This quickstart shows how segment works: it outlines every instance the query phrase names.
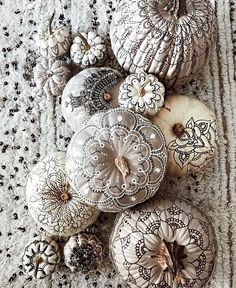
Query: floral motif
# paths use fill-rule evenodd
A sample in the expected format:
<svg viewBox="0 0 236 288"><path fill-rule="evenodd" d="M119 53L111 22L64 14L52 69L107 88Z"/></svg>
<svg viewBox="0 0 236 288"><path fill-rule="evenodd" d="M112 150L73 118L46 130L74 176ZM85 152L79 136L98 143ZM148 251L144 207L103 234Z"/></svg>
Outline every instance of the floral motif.
<svg viewBox="0 0 236 288"><path fill-rule="evenodd" d="M111 255L117 269L123 278L132 287L142 288L153 287L187 287L198 288L203 287L208 280L213 270L215 258L215 245L212 228L205 216L198 210L189 203L182 200L173 200L157 198L142 205L137 208L125 210L117 220L112 235L110 243Z"/></svg>
<svg viewBox="0 0 236 288"><path fill-rule="evenodd" d="M216 40L216 21L213 8L210 1L202 0L191 1L189 0L162 1L156 0L121 0L118 4L110 28L110 33L112 48L119 63L123 68L131 73L135 73L141 70L157 75L160 80L168 87L177 87L184 84L190 79L203 67L210 55Z"/></svg>
<svg viewBox="0 0 236 288"><path fill-rule="evenodd" d="M88 34L81 32L83 33L78 33L78 34L77 38L76 36L71 47L71 52L70 50L71 57L75 64L79 65L82 68L84 68L95 65L97 62L101 62L103 61L105 57L106 47L103 39L93 31L89 31Z"/></svg>
<svg viewBox="0 0 236 288"><path fill-rule="evenodd" d="M76 271L80 271L84 274L86 274L93 270L96 270L98 266L102 261L104 257L104 253L103 252L104 248L102 243L95 235L87 233L82 233L75 236L70 237L69 241L66 244L64 248L65 264L70 268L72 272Z"/></svg>
<svg viewBox="0 0 236 288"><path fill-rule="evenodd" d="M84 106L86 112L92 115L99 111L106 110L112 108L112 103L111 105L110 99L106 99L104 96L108 95L113 86L121 79L121 75L118 71L111 69L104 69L102 68L93 72L90 76L86 78L83 85L80 90L79 96L74 97L72 93L68 95L69 99L66 103L67 108L70 104L72 111L80 106Z"/></svg>
<svg viewBox="0 0 236 288"><path fill-rule="evenodd" d="M22 260L26 271L29 275L38 279L42 279L48 276L54 272L60 260L60 256L59 247L56 241L52 239L53 238L49 237L35 237L31 243L26 246Z"/></svg>
<svg viewBox="0 0 236 288"><path fill-rule="evenodd" d="M151 74L148 74L144 72L139 72L141 73L132 74L127 77L122 85L121 84L118 101L119 100L120 107L124 107L146 115L155 115L163 105L164 101L165 88L161 82L159 82L158 78Z"/></svg>
<svg viewBox="0 0 236 288"><path fill-rule="evenodd" d="M205 162L214 156L216 148L213 144L215 143L216 127L216 121L206 120L198 120L194 121L192 117L187 123L184 129L182 134L168 144L168 149L173 151L173 158L176 164L182 169L186 166L188 171L193 171L197 168L203 166Z"/></svg>
<svg viewBox="0 0 236 288"><path fill-rule="evenodd" d="M51 24L53 20L54 16L54 14L53 14L49 22L47 29L42 32L42 33L37 36L36 42L37 46L39 46L42 56L49 58L53 57L57 57L65 55L69 50L71 45L71 36L70 32L68 28L64 26L59 28L54 31L52 31Z"/></svg>
<svg viewBox="0 0 236 288"><path fill-rule="evenodd" d="M38 87L43 89L45 93L54 95L55 96L61 94L71 74L71 72L69 68L65 66L64 66L62 61L51 58L49 59L43 58L36 66L34 76L36 83Z"/></svg>
<svg viewBox="0 0 236 288"><path fill-rule="evenodd" d="M95 115L85 123L84 127L73 136L68 151L67 171L72 185L78 193L80 199L85 203L96 206L103 211L107 211L116 212L135 205L153 196L157 191L165 172L167 157L167 153L163 136L159 129L151 125L150 121L135 113L119 108Z"/></svg>
<svg viewBox="0 0 236 288"><path fill-rule="evenodd" d="M48 157L36 166L32 172L27 185L27 198L29 205L29 209L34 219L38 223L47 231L52 235L69 236L81 231L94 222L97 218L99 214L99 211L92 207L82 204L79 199L78 195L70 186L66 175L64 171L64 162L65 153L59 153ZM46 166L47 168L43 174L42 171Z"/></svg>

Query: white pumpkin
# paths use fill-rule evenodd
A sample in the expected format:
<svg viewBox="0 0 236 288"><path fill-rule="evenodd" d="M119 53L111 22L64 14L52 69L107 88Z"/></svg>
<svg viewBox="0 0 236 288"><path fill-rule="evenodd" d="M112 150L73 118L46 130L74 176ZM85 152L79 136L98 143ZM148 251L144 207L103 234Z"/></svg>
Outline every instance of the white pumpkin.
<svg viewBox="0 0 236 288"><path fill-rule="evenodd" d="M123 80L122 75L116 70L105 67L100 68L88 68L83 70L79 73L70 79L63 92L62 101L62 113L66 121L75 132L80 129L83 124L89 117L97 112L107 110L112 108L118 106L118 94L119 88Z"/></svg>
<svg viewBox="0 0 236 288"><path fill-rule="evenodd" d="M40 33L36 39L36 44L39 48L42 56L49 58L53 57L57 57L65 55L69 50L71 45L72 40L71 38L71 34L68 28L64 26L59 28L54 31L52 31L52 27L51 27L53 19L55 15L54 13L50 19L49 24L46 30L44 30L41 34Z"/></svg>
<svg viewBox="0 0 236 288"><path fill-rule="evenodd" d="M96 270L98 266L102 261L104 257L104 247L102 243L95 235L88 233L81 233L70 237L70 238L65 245L64 248L65 263L67 267L69 267L72 272L76 272L80 271L81 273L86 274L91 271Z"/></svg>
<svg viewBox="0 0 236 288"><path fill-rule="evenodd" d="M40 237L39 236L34 238L31 242L27 244L22 259L23 265L27 273L31 276L38 279L42 279L48 276L54 272L61 259L59 246L58 246L57 242L50 237L46 236Z"/></svg>
<svg viewBox="0 0 236 288"><path fill-rule="evenodd" d="M110 246L111 256L117 270L121 276L131 288L141 288L158 287L173 288L182 287L201 288L207 283L212 273L214 265L216 251L213 230L207 218L196 208L191 204L183 200L175 200L156 198L134 208L126 210L117 218L110 241Z"/></svg>
<svg viewBox="0 0 236 288"><path fill-rule="evenodd" d="M118 212L142 202L153 196L158 190L160 184L164 176L167 162L167 153L163 136L160 129L151 124L151 122L140 115L131 111L120 108L116 108L108 111L96 114L85 123L76 133L72 138L67 151L67 157L66 169L72 186L77 191L79 199L83 202L97 207L101 210L107 212Z"/></svg>
<svg viewBox="0 0 236 288"><path fill-rule="evenodd" d="M63 62L59 60L52 58L49 59L45 58L41 58L41 60L36 66L34 72L34 77L37 87L41 89L47 94L57 96L61 94L66 84L70 77L71 73L70 69L67 66L63 65Z"/></svg>
<svg viewBox="0 0 236 288"><path fill-rule="evenodd" d="M70 54L72 59L74 63L82 68L87 68L85 67L93 66L98 63L103 61L105 57L106 50L106 46L103 39L95 32L94 31L90 31L87 33L83 33L85 32L80 33L78 32L76 37L74 38L73 43L71 47Z"/></svg>
<svg viewBox="0 0 236 288"><path fill-rule="evenodd" d="M119 104L122 107L133 110L144 115L155 115L160 109L163 105L164 102L165 88L161 82L159 82L158 78L152 74L148 74L145 72L142 72L128 75L122 85L121 85L118 98Z"/></svg>
<svg viewBox="0 0 236 288"><path fill-rule="evenodd" d="M182 95L172 95L167 97L164 103L164 107L158 112L156 116L151 117L151 121L161 129L165 137L168 153L168 169L167 171L169 175L178 176L182 176L190 172L196 172L202 168L214 155L216 150L217 133L216 126L216 120L214 112L209 109L204 103L195 98Z"/></svg>
<svg viewBox="0 0 236 288"><path fill-rule="evenodd" d="M52 235L65 236L73 235L83 230L96 221L96 220L100 213L101 212L93 207L82 204L80 201L76 191L72 189L68 182L68 178L64 170L65 160L65 152L57 152L46 157L34 167L29 177L26 189L26 196L30 213L34 220L48 232Z"/></svg>
<svg viewBox="0 0 236 288"><path fill-rule="evenodd" d="M112 22L110 28L110 35L112 48L119 63L123 68L131 73L137 72L141 70L156 75L168 88L181 86L191 79L205 64L215 44L216 38L216 17L212 6L209 0L200 0L196 1L188 0L126 0L120 0L113 15Z"/></svg>

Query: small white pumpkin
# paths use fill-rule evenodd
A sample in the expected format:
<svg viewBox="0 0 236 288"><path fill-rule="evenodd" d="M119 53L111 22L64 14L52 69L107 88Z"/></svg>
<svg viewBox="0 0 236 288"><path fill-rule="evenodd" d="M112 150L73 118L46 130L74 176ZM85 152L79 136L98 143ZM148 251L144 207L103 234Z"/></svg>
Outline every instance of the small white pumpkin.
<svg viewBox="0 0 236 288"><path fill-rule="evenodd" d="M76 272L80 271L81 273L86 274L91 271L96 270L98 266L102 261L104 257L104 251L103 253L104 248L103 244L95 235L88 233L81 233L70 237L70 238L65 245L64 249L65 263L67 267L69 267L72 272Z"/></svg>
<svg viewBox="0 0 236 288"><path fill-rule="evenodd" d="M57 242L48 236L40 237L35 237L26 247L22 259L24 267L27 273L31 276L38 279L42 279L48 276L54 272L61 258L60 255L60 250Z"/></svg>
<svg viewBox="0 0 236 288"><path fill-rule="evenodd" d="M117 219L114 228L110 241L110 248L112 259L117 270L130 288L141 288L158 287L173 288L182 287L201 288L207 283L212 273L214 267L216 252L214 236L211 225L206 217L196 208L192 204L180 199L175 200L156 198L134 208L123 211Z"/></svg>
<svg viewBox="0 0 236 288"><path fill-rule="evenodd" d="M63 92L62 101L62 113L66 121L75 132L80 129L86 119L97 112L107 110L112 108L118 106L118 94L119 88L123 80L122 75L116 70L110 68L104 67L99 68L88 68L83 70L79 73L70 79Z"/></svg>
<svg viewBox="0 0 236 288"><path fill-rule="evenodd" d="M80 201L76 191L72 189L68 182L68 178L64 170L65 162L65 152L58 152L46 157L34 167L29 177L26 189L26 196L29 208L29 211L34 220L48 232L52 235L65 236L73 235L83 230L96 221L96 220L100 213L101 212L93 207L82 204Z"/></svg>
<svg viewBox="0 0 236 288"><path fill-rule="evenodd" d="M118 98L119 104L122 107L133 110L144 115L155 115L160 109L163 105L164 101L165 89L164 85L160 82L157 77L151 74L147 74L146 72L142 72L128 75L122 85L121 85Z"/></svg>
<svg viewBox="0 0 236 288"><path fill-rule="evenodd" d="M112 22L110 28L110 35L112 48L119 63L127 72L134 73L143 70L148 73L155 74L168 88L181 86L193 78L196 73L205 65L212 51L216 41L216 19L213 7L209 0L138 0L120 0L117 4L116 11L114 12Z"/></svg>
<svg viewBox="0 0 236 288"><path fill-rule="evenodd" d="M116 108L105 112L98 113L85 122L72 138L67 151L67 157L66 169L72 186L77 191L79 199L83 202L97 207L104 212L118 212L142 202L153 196L157 191L164 176L167 162L167 153L164 138L159 128L151 124L149 120L138 114L131 111L120 108Z"/></svg>
<svg viewBox="0 0 236 288"><path fill-rule="evenodd" d="M217 133L216 128L216 120L214 112L209 109L204 103L195 98L182 95L172 95L167 97L163 108L158 112L156 116L151 117L151 121L161 129L165 137L168 153L168 169L167 171L169 175L178 176L182 176L190 172L196 172L202 168L215 154L216 148Z"/></svg>
<svg viewBox="0 0 236 288"><path fill-rule="evenodd" d="M52 58L49 59L45 58L41 58L41 60L36 66L34 72L34 77L37 87L41 89L47 94L57 96L61 94L66 84L70 77L71 73L70 69L64 65L62 61Z"/></svg>
<svg viewBox="0 0 236 288"><path fill-rule="evenodd" d="M103 39L95 32L90 30L87 34L83 32L81 33L77 32L77 36L74 38L73 43L71 47L70 54L72 59L74 63L82 68L85 68L90 66L94 66L94 65L103 61L105 57L106 50L106 46Z"/></svg>
<svg viewBox="0 0 236 288"><path fill-rule="evenodd" d="M49 58L52 57L57 57L65 55L69 50L71 45L72 40L71 38L71 34L68 28L64 26L59 28L54 31L52 31L52 22L54 18L55 14L53 12L53 14L49 21L49 24L46 30L43 31L36 39L36 43L40 50L42 56Z"/></svg>

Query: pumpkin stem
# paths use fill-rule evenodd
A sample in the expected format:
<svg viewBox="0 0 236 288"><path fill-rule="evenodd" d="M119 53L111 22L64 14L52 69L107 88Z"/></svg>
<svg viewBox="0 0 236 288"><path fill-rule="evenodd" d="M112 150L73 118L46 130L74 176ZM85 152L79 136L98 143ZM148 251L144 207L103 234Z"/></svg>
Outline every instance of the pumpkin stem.
<svg viewBox="0 0 236 288"><path fill-rule="evenodd" d="M34 277L38 276L37 275L38 270L39 266L39 264L43 262L43 260L40 256L37 260L35 268Z"/></svg>
<svg viewBox="0 0 236 288"><path fill-rule="evenodd" d="M88 50L92 47L88 44L88 43L86 38L78 31L77 32L78 37L82 40L85 46L85 49Z"/></svg>
<svg viewBox="0 0 236 288"><path fill-rule="evenodd" d="M145 94L144 89L146 86L150 81L150 79L148 79L143 83L138 91L138 95L139 97L143 97Z"/></svg>
<svg viewBox="0 0 236 288"><path fill-rule="evenodd" d="M62 192L60 196L62 201L66 201L70 200L70 194L67 192L63 192L63 194Z"/></svg>
<svg viewBox="0 0 236 288"><path fill-rule="evenodd" d="M48 28L48 32L50 36L52 33L52 23L55 16L55 11L50 18L49 21Z"/></svg>
<svg viewBox="0 0 236 288"><path fill-rule="evenodd" d="M175 124L173 127L173 131L175 135L180 136L184 133L184 128L183 124L179 123Z"/></svg>
<svg viewBox="0 0 236 288"><path fill-rule="evenodd" d="M103 96L106 101L110 101L112 99L112 95L110 93L106 92L103 94Z"/></svg>
<svg viewBox="0 0 236 288"><path fill-rule="evenodd" d="M155 258L156 258L158 263L164 272L165 271L170 270L173 274L173 281L177 281L177 282L181 281L182 277L180 273L180 270L184 269L184 264L183 266L182 260L186 258L187 257L184 253L184 247L186 246L178 245L176 241L172 242L166 242L164 239L163 242L159 251L159 252L152 256L150 257Z"/></svg>
<svg viewBox="0 0 236 288"><path fill-rule="evenodd" d="M125 178L130 174L130 170L127 162L124 157L117 157L116 159L115 157L114 163L115 161L115 165L121 173L124 178Z"/></svg>
<svg viewBox="0 0 236 288"><path fill-rule="evenodd" d="M174 15L176 19L178 19L183 16L186 15L187 15L187 7L186 0L171 0L167 6L166 5L165 10L169 12L169 14Z"/></svg>

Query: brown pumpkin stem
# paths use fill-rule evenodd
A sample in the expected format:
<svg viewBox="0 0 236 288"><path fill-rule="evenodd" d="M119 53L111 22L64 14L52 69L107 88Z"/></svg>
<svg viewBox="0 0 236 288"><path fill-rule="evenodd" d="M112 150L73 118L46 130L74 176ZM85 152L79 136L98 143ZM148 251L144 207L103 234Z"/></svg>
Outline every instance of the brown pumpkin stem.
<svg viewBox="0 0 236 288"><path fill-rule="evenodd" d="M124 178L125 178L130 174L130 170L127 162L124 157L117 157L116 159L115 157L114 163L115 161L115 165L121 173Z"/></svg>
<svg viewBox="0 0 236 288"><path fill-rule="evenodd" d="M88 43L86 38L78 31L77 30L77 34L80 39L81 37L81 39L83 42L85 46L85 49L88 50L92 47L88 44Z"/></svg>
<svg viewBox="0 0 236 288"><path fill-rule="evenodd" d="M103 96L106 101L110 101L112 99L112 95L110 93L106 92L105 92Z"/></svg>
<svg viewBox="0 0 236 288"><path fill-rule="evenodd" d="M184 126L180 123L178 123L173 126L173 131L175 135L180 136L184 133Z"/></svg>
<svg viewBox="0 0 236 288"><path fill-rule="evenodd" d="M182 277L180 271L184 269L184 266L182 260L186 258L187 257L184 253L184 247L186 246L178 245L176 241L172 242L166 242L164 239L163 242L159 251L159 252L152 256L152 258L156 258L158 263L164 272L165 271L170 270L173 274L173 281L181 281Z"/></svg>
<svg viewBox="0 0 236 288"><path fill-rule="evenodd" d="M60 196L62 201L66 201L70 200L70 194L67 192L63 192L63 194L62 192Z"/></svg>
<svg viewBox="0 0 236 288"><path fill-rule="evenodd" d="M48 28L48 32L50 36L53 32L52 31L52 23L55 16L55 11L50 18L49 21Z"/></svg>
<svg viewBox="0 0 236 288"><path fill-rule="evenodd" d="M138 91L138 95L139 97L143 97L145 94L144 90L145 91L144 89L146 86L150 81L150 79L149 79L147 80L143 83Z"/></svg>
<svg viewBox="0 0 236 288"><path fill-rule="evenodd" d="M186 15L187 15L187 7L186 0L171 0L167 6L166 5L165 10L169 12L169 14L174 15L176 19L178 19L183 16Z"/></svg>

